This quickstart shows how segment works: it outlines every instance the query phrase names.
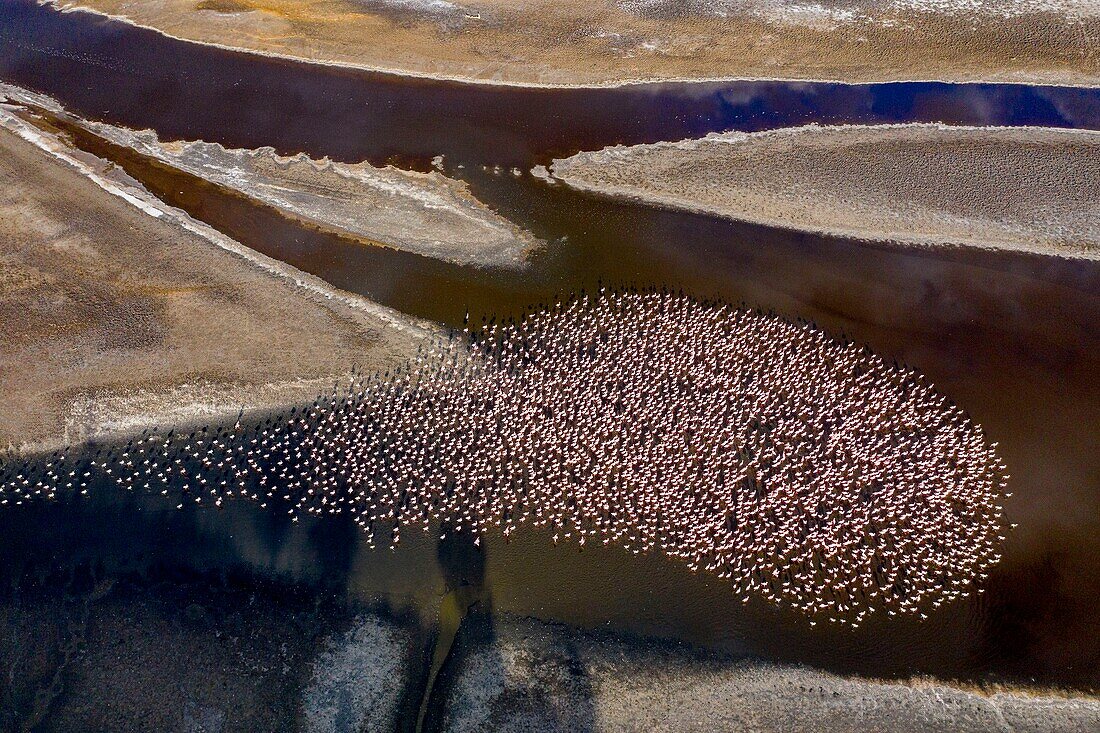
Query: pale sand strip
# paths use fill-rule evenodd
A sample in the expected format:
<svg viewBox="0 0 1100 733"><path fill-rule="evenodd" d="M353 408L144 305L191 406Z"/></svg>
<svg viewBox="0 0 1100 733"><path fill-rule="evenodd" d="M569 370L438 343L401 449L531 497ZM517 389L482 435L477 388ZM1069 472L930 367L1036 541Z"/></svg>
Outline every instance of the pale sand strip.
<svg viewBox="0 0 1100 733"><path fill-rule="evenodd" d="M161 142L154 131L134 131L100 123L77 122L90 131L111 142L159 160L171 166L274 207L286 215L338 234L456 264L521 270L539 241L531 234L494 213L470 193L467 184L436 172L422 173L361 163L351 164L309 158L303 154L281 157L270 147L251 150L225 148L213 142Z"/></svg>
<svg viewBox="0 0 1100 733"><path fill-rule="evenodd" d="M727 133L673 143L611 147L553 162L552 176L572 187L605 195L767 225L870 240L922 246L966 246L1031 252L1067 258L1100 259L1100 132L1034 128L982 128L918 124L877 126L797 127L751 134Z"/></svg>

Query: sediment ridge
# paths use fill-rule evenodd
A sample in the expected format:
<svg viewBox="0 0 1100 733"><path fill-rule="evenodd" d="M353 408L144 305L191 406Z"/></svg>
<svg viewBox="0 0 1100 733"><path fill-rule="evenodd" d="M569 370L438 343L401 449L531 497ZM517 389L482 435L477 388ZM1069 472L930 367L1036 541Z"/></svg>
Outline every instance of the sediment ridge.
<svg viewBox="0 0 1100 733"><path fill-rule="evenodd" d="M1083 259L1100 259L1100 132L1043 128L983 128L925 124L872 126L808 126L748 134L732 132L672 143L611 147L554 161L550 169L554 178L584 191L773 226L915 246L971 246Z"/></svg>
<svg viewBox="0 0 1100 733"><path fill-rule="evenodd" d="M434 171L427 173L355 163L313 159L302 153L283 157L270 147L255 149L227 149L219 144L200 141L162 142L153 130L136 131L96 122L82 122L83 127L114 144L120 145L270 206L295 219L341 235L462 265L522 269L539 240L492 211L471 194L466 184Z"/></svg>
<svg viewBox="0 0 1100 733"><path fill-rule="evenodd" d="M498 215L472 195L467 184L436 171L426 173L367 163L344 163L325 158L316 160L303 153L283 157L270 147L254 149L232 149L204 141L162 141L154 130L135 130L73 116L52 98L9 84L0 84L0 100L41 109L113 145L120 146L278 210L282 214L310 226L373 245L380 245L462 265L518 270L524 268L531 253L542 243L534 235Z"/></svg>

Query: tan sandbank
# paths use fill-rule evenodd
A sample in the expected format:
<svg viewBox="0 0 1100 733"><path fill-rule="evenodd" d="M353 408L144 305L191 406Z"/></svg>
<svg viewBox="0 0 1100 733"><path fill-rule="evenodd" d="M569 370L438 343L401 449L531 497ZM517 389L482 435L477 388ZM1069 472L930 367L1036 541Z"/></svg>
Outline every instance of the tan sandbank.
<svg viewBox="0 0 1100 733"><path fill-rule="evenodd" d="M799 127L753 134L727 133L674 143L612 147L553 162L552 176L577 189L774 226L910 245L971 246L1024 251L1073 258L1100 259L1100 132L1031 128L974 128L920 124L879 126Z"/></svg>
<svg viewBox="0 0 1100 733"><path fill-rule="evenodd" d="M230 418L240 410L262 410L300 402L342 381L356 364L369 371L404 362L434 329L256 253L162 203L102 162L68 150L61 141L31 126L0 105L0 273L0 400L0 450L32 451L60 447L94 437L133 433L151 425L177 426Z"/></svg>
<svg viewBox="0 0 1100 733"><path fill-rule="evenodd" d="M1094 0L533 0L221 0L51 0L58 6L90 9L188 40L300 59L439 78L530 85L605 85L644 81L747 78L819 79L858 82L901 80L993 81L1085 85L1100 84L1100 5Z"/></svg>
<svg viewBox="0 0 1100 733"><path fill-rule="evenodd" d="M457 264L512 269L523 268L539 240L489 209L471 194L466 184L436 172L422 173L361 163L352 164L312 159L303 154L282 158L272 149L227 149L218 144L203 142L161 142L153 131L134 131L100 123L77 122L103 138L274 207L288 216L339 234Z"/></svg>

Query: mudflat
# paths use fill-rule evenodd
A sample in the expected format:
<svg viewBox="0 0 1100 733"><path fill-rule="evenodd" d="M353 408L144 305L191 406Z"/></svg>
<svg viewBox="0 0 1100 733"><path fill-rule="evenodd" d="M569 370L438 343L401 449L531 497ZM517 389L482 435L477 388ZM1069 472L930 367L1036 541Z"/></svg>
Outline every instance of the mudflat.
<svg viewBox="0 0 1100 733"><path fill-rule="evenodd" d="M239 410L262 410L313 398L358 366L370 370L404 362L432 332L429 327L356 296L334 290L325 283L243 247L176 210L165 207L97 158L66 156L62 145L0 108L0 179L6 181L0 193L0 329L0 448L24 450L50 449L97 436L129 433L154 424L179 426L228 417Z"/></svg>
<svg viewBox="0 0 1100 733"><path fill-rule="evenodd" d="M535 0L336 0L320 3L291 0L80 0L72 5L120 17L179 38L300 59L440 78L531 85L602 85L646 81L722 78L788 78L867 82L897 80L994 81L1094 85L1100 81L1100 3L1092 0Z"/></svg>
<svg viewBox="0 0 1100 733"><path fill-rule="evenodd" d="M571 186L595 193L785 228L921 246L969 246L1022 251L1073 258L1100 259L1100 132L1041 128L977 128L914 124L877 126L800 127L751 134L727 133L673 143L611 147L553 162L551 175Z"/></svg>
<svg viewBox="0 0 1100 733"><path fill-rule="evenodd" d="M452 733L487 730L719 731L724 730L840 732L887 731L898 733L951 730L979 733L1007 730L1041 732L1094 730L1100 722L1100 702L1091 696L1071 697L1021 689L977 690L920 680L887 683L748 658L732 659L673 644L652 643L501 614L493 618L490 629L461 635L443 706L441 729Z"/></svg>

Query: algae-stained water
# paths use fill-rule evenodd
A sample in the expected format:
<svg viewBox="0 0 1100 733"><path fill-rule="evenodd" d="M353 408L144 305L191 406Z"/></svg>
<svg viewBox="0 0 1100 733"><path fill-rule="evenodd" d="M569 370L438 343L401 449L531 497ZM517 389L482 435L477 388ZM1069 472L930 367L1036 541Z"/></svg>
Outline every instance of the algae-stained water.
<svg viewBox="0 0 1100 733"><path fill-rule="evenodd" d="M442 153L446 172L469 182L475 195L550 243L523 275L451 266L310 231L242 198L76 134L77 144L115 160L158 195L258 250L407 313L458 325L464 314L513 314L563 291L605 283L666 284L808 319L916 367L985 427L1013 474L1008 514L1018 525L982 599L944 607L927 621L877 621L854 632L806 627L798 618L752 604L744 609L717 579L694 575L661 558L638 558L603 548L552 547L547 537L528 532L506 546L498 537L485 538L485 578L496 609L696 641L768 657L872 674L932 673L1100 688L1100 266L1015 253L902 250L612 202L546 185L523 172L558 155L615 144L681 139L714 131L820 123L935 121L972 124L1024 124L1100 128L1100 90L1014 86L922 84L867 85L755 83L644 86L609 90L529 90L458 85L312 66L187 44L84 13L63 14L20 0L0 4L0 77L53 95L76 114L129 126L154 128L162 137L211 141L349 160L400 161L421 166ZM358 537L325 520L305 528L272 524L254 507L173 520L173 509L125 506L109 509L129 518L128 557L161 546L165 563L239 564L317 584L326 572L359 596L429 608L443 588L430 538L394 553L365 551ZM73 534L89 519L62 508L0 517L40 531L0 532L9 558L54 537L54 550L41 554L62 563L71 548L108 557L117 538ZM141 524L185 521L210 531L145 532Z"/></svg>

